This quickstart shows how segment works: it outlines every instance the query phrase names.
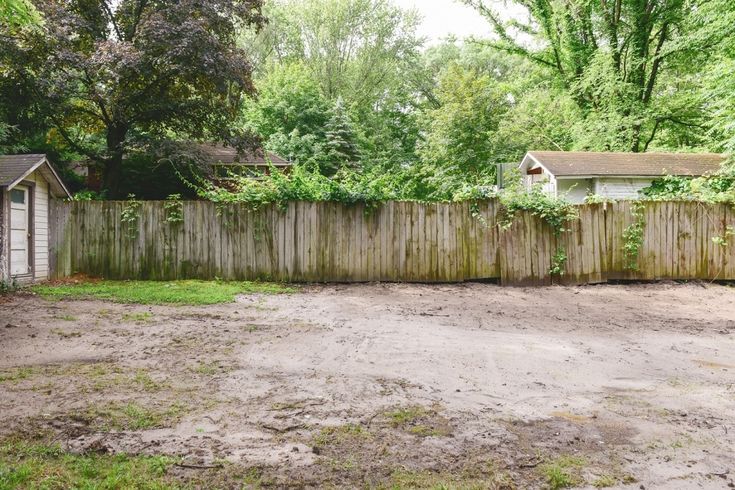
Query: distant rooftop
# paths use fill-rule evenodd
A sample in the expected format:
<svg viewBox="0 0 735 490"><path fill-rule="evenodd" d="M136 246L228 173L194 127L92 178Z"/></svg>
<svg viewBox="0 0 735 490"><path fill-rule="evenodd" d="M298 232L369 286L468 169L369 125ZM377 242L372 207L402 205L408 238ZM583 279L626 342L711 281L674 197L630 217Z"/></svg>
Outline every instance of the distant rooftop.
<svg viewBox="0 0 735 490"><path fill-rule="evenodd" d="M238 152L236 148L224 146L220 144L197 144L196 147L203 153L208 156L208 163L212 164L233 165L258 166L263 166L271 164L277 167L291 166L292 163L275 154L258 149L254 151Z"/></svg>
<svg viewBox="0 0 735 490"><path fill-rule="evenodd" d="M546 168L549 172L556 176L626 176L657 177L667 175L689 176L694 177L717 171L725 159L724 155L712 153L633 153L611 152L575 152L553 151L529 151L523 161L522 165L529 165L529 162L535 162Z"/></svg>

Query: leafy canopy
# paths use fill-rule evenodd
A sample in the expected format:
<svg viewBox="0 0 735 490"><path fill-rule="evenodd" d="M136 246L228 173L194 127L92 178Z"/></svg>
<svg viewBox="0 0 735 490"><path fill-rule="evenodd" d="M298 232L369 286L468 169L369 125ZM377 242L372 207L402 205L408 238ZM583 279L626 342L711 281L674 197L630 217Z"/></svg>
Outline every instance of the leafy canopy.
<svg viewBox="0 0 735 490"><path fill-rule="evenodd" d="M183 0L175 2L150 2L146 0L98 0L94 1L62 0L40 0L35 4L45 19L45 28L40 32L21 30L17 35L0 37L0 60L11 76L32 94L37 108L50 123L59 142L99 165L103 170L104 186L117 198L124 156L138 145L175 135L190 138L213 137L228 138L229 121L238 113L240 94L252 92L251 66L244 50L235 47L239 27L263 23L259 0Z"/></svg>

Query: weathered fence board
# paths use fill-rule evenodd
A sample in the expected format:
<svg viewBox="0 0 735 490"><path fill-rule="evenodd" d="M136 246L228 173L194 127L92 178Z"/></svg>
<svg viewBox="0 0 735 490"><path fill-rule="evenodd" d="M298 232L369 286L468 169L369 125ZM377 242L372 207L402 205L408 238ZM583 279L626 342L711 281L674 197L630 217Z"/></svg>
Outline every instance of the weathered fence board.
<svg viewBox="0 0 735 490"><path fill-rule="evenodd" d="M273 205L254 210L242 205L219 206L208 202L182 202L184 221L177 223L169 222L163 202L143 202L133 226L121 220L125 202L77 202L52 204L50 217L51 271L56 278L79 272L118 279L167 279L190 278L265 279L289 281L393 281L444 282L495 279L509 285L583 284L619 279L682 279L735 280L735 242L724 246L713 242L712 237L726 237L727 225L735 226L735 212L730 206L683 202L658 202L645 204L643 240L635 270L626 270L623 231L634 222L629 201L579 206L580 219L569 224L568 231L556 235L547 223L528 213L518 213L508 229L498 227L499 203L492 201L477 203L440 203L386 202L373 209L326 202L292 202L283 208ZM556 252L567 254L563 275L551 274Z"/></svg>

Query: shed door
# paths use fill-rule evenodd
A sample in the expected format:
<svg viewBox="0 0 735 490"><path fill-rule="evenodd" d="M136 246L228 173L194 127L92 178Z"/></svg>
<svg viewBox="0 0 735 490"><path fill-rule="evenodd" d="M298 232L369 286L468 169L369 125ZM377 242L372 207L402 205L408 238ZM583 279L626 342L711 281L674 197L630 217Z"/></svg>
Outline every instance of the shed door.
<svg viewBox="0 0 735 490"><path fill-rule="evenodd" d="M10 191L10 207L11 211L10 216L10 271L11 275L22 275L31 273L30 262L30 241L31 235L29 223L30 219L29 212L30 208L29 201L29 190L27 187L17 186Z"/></svg>

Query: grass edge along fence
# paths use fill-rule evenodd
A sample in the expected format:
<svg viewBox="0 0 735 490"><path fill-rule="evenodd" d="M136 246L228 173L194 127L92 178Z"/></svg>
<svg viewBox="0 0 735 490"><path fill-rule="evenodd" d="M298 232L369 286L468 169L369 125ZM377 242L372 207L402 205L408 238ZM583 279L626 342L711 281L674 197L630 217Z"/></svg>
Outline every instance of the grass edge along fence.
<svg viewBox="0 0 735 490"><path fill-rule="evenodd" d="M113 279L142 279L161 280L184 279L268 280L302 282L365 282L369 281L456 282L474 280L497 280L506 285L584 284L624 279L678 279L735 280L735 237L727 233L735 222L735 210L729 205L692 202L622 202L578 205L578 219L569 222L561 234L529 211L517 211L508 227L497 199L477 202L431 203L387 201L376 206L330 202L290 202L285 206L273 204L253 209L243 204L222 205L204 201L187 201L180 204L181 220L169 220L165 201L138 202L132 210L128 201L98 201L56 202L51 205L50 270L55 278L81 273ZM631 266L629 228L636 223L635 263Z"/></svg>

